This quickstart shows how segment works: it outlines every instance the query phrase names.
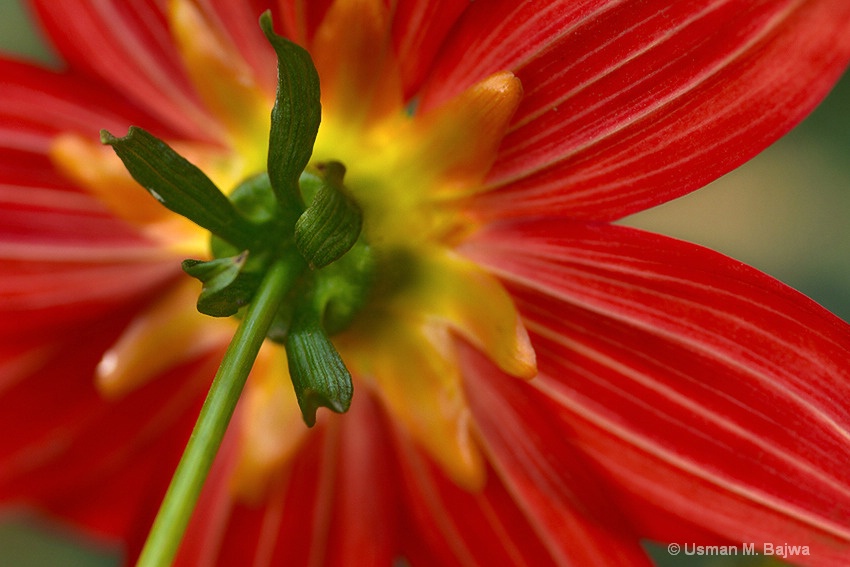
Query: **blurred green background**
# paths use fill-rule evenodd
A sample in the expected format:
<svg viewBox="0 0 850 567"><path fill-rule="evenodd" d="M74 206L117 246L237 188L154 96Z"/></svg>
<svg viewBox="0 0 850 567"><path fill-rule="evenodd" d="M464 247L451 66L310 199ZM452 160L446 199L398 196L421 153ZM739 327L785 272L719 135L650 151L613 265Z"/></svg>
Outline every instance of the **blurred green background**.
<svg viewBox="0 0 850 567"><path fill-rule="evenodd" d="M627 223L706 245L759 268L811 296L844 319L850 320L850 133L850 74L846 76L820 108L804 123L751 162L700 191L663 206L627 219ZM0 567L108 567L121 565L120 552L81 540L63 528L39 524L31 518L7 512L0 516ZM0 0L0 50L46 64L56 62L23 10L19 0ZM680 556L672 558L662 546L648 546L660 566L736 567L770 564L762 559L723 559Z"/></svg>

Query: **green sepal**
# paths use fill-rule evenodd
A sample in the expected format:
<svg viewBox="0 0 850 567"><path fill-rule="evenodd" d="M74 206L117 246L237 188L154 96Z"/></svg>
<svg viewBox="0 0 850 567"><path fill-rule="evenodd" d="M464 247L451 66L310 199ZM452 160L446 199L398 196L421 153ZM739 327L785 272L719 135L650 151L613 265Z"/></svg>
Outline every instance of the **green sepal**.
<svg viewBox="0 0 850 567"><path fill-rule="evenodd" d="M296 222L294 234L295 244L311 268L316 269L324 267L341 258L358 240L362 227L362 212L356 203L346 195L343 183L345 169L343 165L337 162L329 162L322 167L322 183L307 209Z"/></svg>
<svg viewBox="0 0 850 567"><path fill-rule="evenodd" d="M325 407L337 413L344 413L349 409L353 393L351 376L343 361L320 324L320 317L312 298L306 298L295 311L285 341L285 345L290 375L302 416L306 424L311 427L315 424L318 407Z"/></svg>
<svg viewBox="0 0 850 567"><path fill-rule="evenodd" d="M242 182L230 193L229 198L239 214L254 224L259 231L252 252L252 263L257 256L256 251L279 251L287 247L291 247L292 236L291 229L281 225L279 207L270 185L268 176L265 172L251 177ZM212 255L217 258L237 255L242 250L213 235L210 241Z"/></svg>
<svg viewBox="0 0 850 567"><path fill-rule="evenodd" d="M203 284L202 291L198 298L197 305L198 312L215 317L227 317L235 314L252 299L262 279L261 275L243 271L248 257L247 251L236 256L205 261L190 259L183 261L182 268L187 274L200 280Z"/></svg>
<svg viewBox="0 0 850 567"><path fill-rule="evenodd" d="M256 230L249 221L241 217L228 199L202 171L177 153L165 143L141 128L131 126L128 135L122 138L117 138L104 129L100 134L102 143L112 146L114 150L134 179L165 207L197 224L241 249L248 248L253 242Z"/></svg>
<svg viewBox="0 0 850 567"><path fill-rule="evenodd" d="M315 294L322 318L322 324L327 333L332 336L348 328L369 299L374 279L375 263L371 247L361 240L350 251L337 261L315 273Z"/></svg>
<svg viewBox="0 0 850 567"><path fill-rule="evenodd" d="M297 210L296 215L290 219L294 221L303 209L298 183L299 177L309 162L321 119L319 76L307 51L301 47L274 32L270 11L266 11L260 18L260 26L277 54L278 60L278 81L276 99L272 110L267 169L274 192L285 214Z"/></svg>
<svg viewBox="0 0 850 567"><path fill-rule="evenodd" d="M229 195L229 199L240 214L256 225L267 224L279 217L279 208L270 184L268 174L264 172L248 178L237 186Z"/></svg>

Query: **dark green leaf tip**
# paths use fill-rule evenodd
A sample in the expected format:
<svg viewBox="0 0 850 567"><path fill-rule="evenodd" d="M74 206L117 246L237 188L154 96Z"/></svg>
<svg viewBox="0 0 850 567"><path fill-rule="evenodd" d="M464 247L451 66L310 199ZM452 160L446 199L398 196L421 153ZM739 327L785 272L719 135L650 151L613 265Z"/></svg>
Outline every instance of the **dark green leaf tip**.
<svg viewBox="0 0 850 567"><path fill-rule="evenodd" d="M187 274L203 282L203 288L197 302L197 308L200 312L213 317L226 317L234 315L242 307L248 304L254 295L262 278L257 274L243 272L249 253L245 251L236 256L204 261L190 259L183 262L182 267Z"/></svg>
<svg viewBox="0 0 850 567"><path fill-rule="evenodd" d="M163 141L140 128L131 125L128 135L122 138L117 138L104 129L100 132L102 142L112 147L133 178L166 208L188 219L223 239L241 248L249 248L256 238L258 230L248 221L240 215L228 199L202 171L177 153Z"/></svg>
<svg viewBox="0 0 850 567"><path fill-rule="evenodd" d="M100 140L102 144L109 145L113 145L119 139L114 136L107 130L101 128L100 133Z"/></svg>
<svg viewBox="0 0 850 567"><path fill-rule="evenodd" d="M290 374L303 419L309 427L315 425L317 408L324 407L338 413L344 413L349 409L353 393L351 376L340 356L319 323L318 315L312 307L301 308L293 319L285 344Z"/></svg>

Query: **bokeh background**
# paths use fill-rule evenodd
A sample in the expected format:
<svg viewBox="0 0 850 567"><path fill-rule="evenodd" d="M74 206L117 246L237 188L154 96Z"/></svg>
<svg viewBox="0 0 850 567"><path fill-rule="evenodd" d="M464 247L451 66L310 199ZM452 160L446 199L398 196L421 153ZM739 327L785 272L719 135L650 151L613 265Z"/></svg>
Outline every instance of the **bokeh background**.
<svg viewBox="0 0 850 567"><path fill-rule="evenodd" d="M806 121L751 162L701 190L663 206L626 219L625 223L706 245L752 265L797 288L845 319L850 320L850 135L850 77L849 73L820 107ZM122 564L120 550L104 546L102 542L85 541L66 529L40 521L22 511L0 512L0 567L116 567ZM0 51L52 67L60 64L43 40L19 0L0 0ZM728 567L778 565L763 558L670 557L663 546L647 545L661 567Z"/></svg>

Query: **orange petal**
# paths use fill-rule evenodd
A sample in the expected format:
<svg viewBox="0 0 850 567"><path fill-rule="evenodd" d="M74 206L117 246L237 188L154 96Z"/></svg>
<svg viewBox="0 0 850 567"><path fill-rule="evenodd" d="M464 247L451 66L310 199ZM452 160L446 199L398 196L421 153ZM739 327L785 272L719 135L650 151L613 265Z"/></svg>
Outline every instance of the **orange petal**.
<svg viewBox="0 0 850 567"><path fill-rule="evenodd" d="M50 155L53 161L64 174L85 188L109 208L114 214L136 225L143 225L159 222L173 215L152 197L132 179L122 163L111 148L79 135L69 133L58 136L51 146Z"/></svg>
<svg viewBox="0 0 850 567"><path fill-rule="evenodd" d="M374 246L436 240L451 244L471 228L472 220L461 216L453 201L481 191L481 183L495 159L499 145L522 98L522 87L518 79L509 72L496 74L471 87L454 100L426 114L409 117L401 113L371 125L367 132L354 131L357 136L355 144L349 137L351 133L333 123L322 122L313 157L318 160L337 159L347 166L346 185L364 212L364 232Z"/></svg>
<svg viewBox="0 0 850 567"><path fill-rule="evenodd" d="M63 134L56 137L50 149L51 159L62 172L93 195L115 215L137 226L149 237L169 250L183 256L204 257L208 255L208 233L187 219L173 213L164 207L144 189L134 181L112 149L103 145L98 141L74 134ZM193 143L168 142L178 153L203 170L219 188L232 189L245 177L244 162L235 154L224 152L219 148Z"/></svg>
<svg viewBox="0 0 850 567"><path fill-rule="evenodd" d="M411 287L400 294L399 301L407 311L427 313L428 317L440 319L478 348L506 373L523 378L529 379L537 375L536 356L523 323L509 295L495 278L474 264L445 250L435 251L417 257Z"/></svg>
<svg viewBox="0 0 850 567"><path fill-rule="evenodd" d="M285 464L298 448L308 430L303 422L289 375L285 352L283 348L265 343L253 368L241 402L243 404L239 461L232 479L232 490L239 496L249 502L257 502L262 497L275 473Z"/></svg>
<svg viewBox="0 0 850 567"><path fill-rule="evenodd" d="M168 369L226 343L233 334L233 325L227 322L212 319L199 313L194 306L198 294L197 283L187 279L162 295L154 304L137 316L111 348L104 353L96 372L96 386L105 397L115 398L123 396Z"/></svg>
<svg viewBox="0 0 850 567"><path fill-rule="evenodd" d="M435 188L437 195L453 197L473 193L479 190L479 184L493 164L499 146L524 93L519 79L509 72L500 72L471 87L445 105L415 119L412 125L412 134L419 142L417 153L408 159L419 168L440 173Z"/></svg>
<svg viewBox="0 0 850 567"><path fill-rule="evenodd" d="M483 486L485 476L483 461L470 427L470 415L462 388L453 340L443 325L420 321L407 320L398 324L379 324L368 337L368 345L358 344L358 350L350 357L346 357L345 340L340 346L347 363L352 365L354 371L373 383L376 390L394 415L413 435L421 445L455 482L471 490Z"/></svg>
<svg viewBox="0 0 850 567"><path fill-rule="evenodd" d="M329 9L314 38L311 50L322 83L322 103L326 118L336 124L360 125L402 110L402 96L398 69L391 43L391 13L384 0L337 0Z"/></svg>
<svg viewBox="0 0 850 567"><path fill-rule="evenodd" d="M250 174L264 170L265 164L271 108L273 104L273 93L265 93L254 76L251 68L243 59L237 49L221 30L216 29L192 0L171 0L168 13L171 28L188 73L197 91L213 115L219 118L229 134L232 142L241 156L247 160L246 168ZM274 73L274 69L269 69L269 73Z"/></svg>

